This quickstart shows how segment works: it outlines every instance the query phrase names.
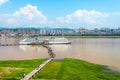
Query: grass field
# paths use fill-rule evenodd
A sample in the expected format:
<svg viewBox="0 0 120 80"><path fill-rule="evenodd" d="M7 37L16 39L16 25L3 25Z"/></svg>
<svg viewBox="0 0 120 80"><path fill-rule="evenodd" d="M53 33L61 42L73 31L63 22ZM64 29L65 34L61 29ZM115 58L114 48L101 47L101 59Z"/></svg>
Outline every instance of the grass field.
<svg viewBox="0 0 120 80"><path fill-rule="evenodd" d="M67 58L61 61L57 61L57 60L52 61L45 66L40 72L31 79L29 80L120 80L120 74L118 73L112 72L114 73L110 72L113 71L109 69L104 67L104 66L96 64L91 63L81 60L75 59L71 59ZM40 64L44 61L46 60L44 59L37 59L33 60L28 60L6 61L0 61L0 80L19 80L21 79L23 74L26 74L31 71Z"/></svg>
<svg viewBox="0 0 120 80"><path fill-rule="evenodd" d="M33 60L12 60L4 61L0 61L0 80L20 80L24 74L26 74L30 72L31 71L40 64L44 61L46 60L44 59L37 59Z"/></svg>
<svg viewBox="0 0 120 80"><path fill-rule="evenodd" d="M40 72L33 78L30 80L37 80L35 79L44 80L120 80L120 74L117 74L109 73L110 70L100 65L91 63L85 61L74 59L65 59L62 61L54 61L50 63L41 70L41 72Z"/></svg>

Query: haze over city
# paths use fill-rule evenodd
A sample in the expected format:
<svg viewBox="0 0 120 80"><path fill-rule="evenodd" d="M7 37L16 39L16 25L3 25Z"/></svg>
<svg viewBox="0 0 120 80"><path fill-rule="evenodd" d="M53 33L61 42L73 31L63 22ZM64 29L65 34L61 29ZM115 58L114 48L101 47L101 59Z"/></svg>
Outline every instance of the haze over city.
<svg viewBox="0 0 120 80"><path fill-rule="evenodd" d="M60 28L64 27L65 28L73 28L71 29L82 27L90 29L105 27L110 28L116 28L120 27L120 9L119 11L120 5L119 6L120 0L81 0L0 0L0 27L10 28L19 27L40 27L47 27Z"/></svg>

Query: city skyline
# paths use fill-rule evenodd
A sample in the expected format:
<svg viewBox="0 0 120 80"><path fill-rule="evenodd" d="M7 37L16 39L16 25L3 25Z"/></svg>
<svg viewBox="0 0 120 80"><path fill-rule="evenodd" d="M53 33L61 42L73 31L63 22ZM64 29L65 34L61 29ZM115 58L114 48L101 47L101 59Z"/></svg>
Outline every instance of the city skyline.
<svg viewBox="0 0 120 80"><path fill-rule="evenodd" d="M57 28L55 27L61 28L65 27L66 28L75 28L84 27L90 29L105 27L110 28L116 28L120 27L120 22L119 24L120 18L120 9L119 11L120 4L119 6L120 1L118 0L107 0L103 1L99 0L68 0L38 0L0 0L0 27L8 27L6 28L13 27L50 27Z"/></svg>

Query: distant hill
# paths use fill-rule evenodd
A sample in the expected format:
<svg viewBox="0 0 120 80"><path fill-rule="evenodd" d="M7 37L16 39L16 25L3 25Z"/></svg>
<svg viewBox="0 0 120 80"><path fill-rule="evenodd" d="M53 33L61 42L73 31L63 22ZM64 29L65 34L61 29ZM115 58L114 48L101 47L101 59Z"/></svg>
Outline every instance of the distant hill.
<svg viewBox="0 0 120 80"><path fill-rule="evenodd" d="M29 29L29 30L32 29L39 30L37 29L42 30L64 30L65 31L72 30L74 29L66 28L53 28L49 27L37 28L4 28L0 27L0 30L13 29L26 29L24 30Z"/></svg>
<svg viewBox="0 0 120 80"><path fill-rule="evenodd" d="M65 30L65 31L69 30L73 30L74 29L66 28L54 28L46 27L44 28L40 28L38 29L47 30Z"/></svg>

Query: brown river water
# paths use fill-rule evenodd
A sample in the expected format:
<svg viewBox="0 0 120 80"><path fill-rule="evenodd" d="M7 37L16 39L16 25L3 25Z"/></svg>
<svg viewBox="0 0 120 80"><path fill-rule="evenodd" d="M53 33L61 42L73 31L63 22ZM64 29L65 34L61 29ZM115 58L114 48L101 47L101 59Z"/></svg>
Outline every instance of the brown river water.
<svg viewBox="0 0 120 80"><path fill-rule="evenodd" d="M80 59L95 63L100 64L111 66L119 70L120 70L120 38L88 38L70 38L68 39L72 41L72 44L68 44L50 45L50 46L53 50L56 55L55 59L72 58ZM32 59L45 58L49 58L49 56L47 52L47 49L41 46L37 46L23 45L19 45L17 46L0 46L0 60L17 60ZM4 37L0 38L0 43L3 44L16 44L18 43L20 39L12 38L2 38Z"/></svg>

